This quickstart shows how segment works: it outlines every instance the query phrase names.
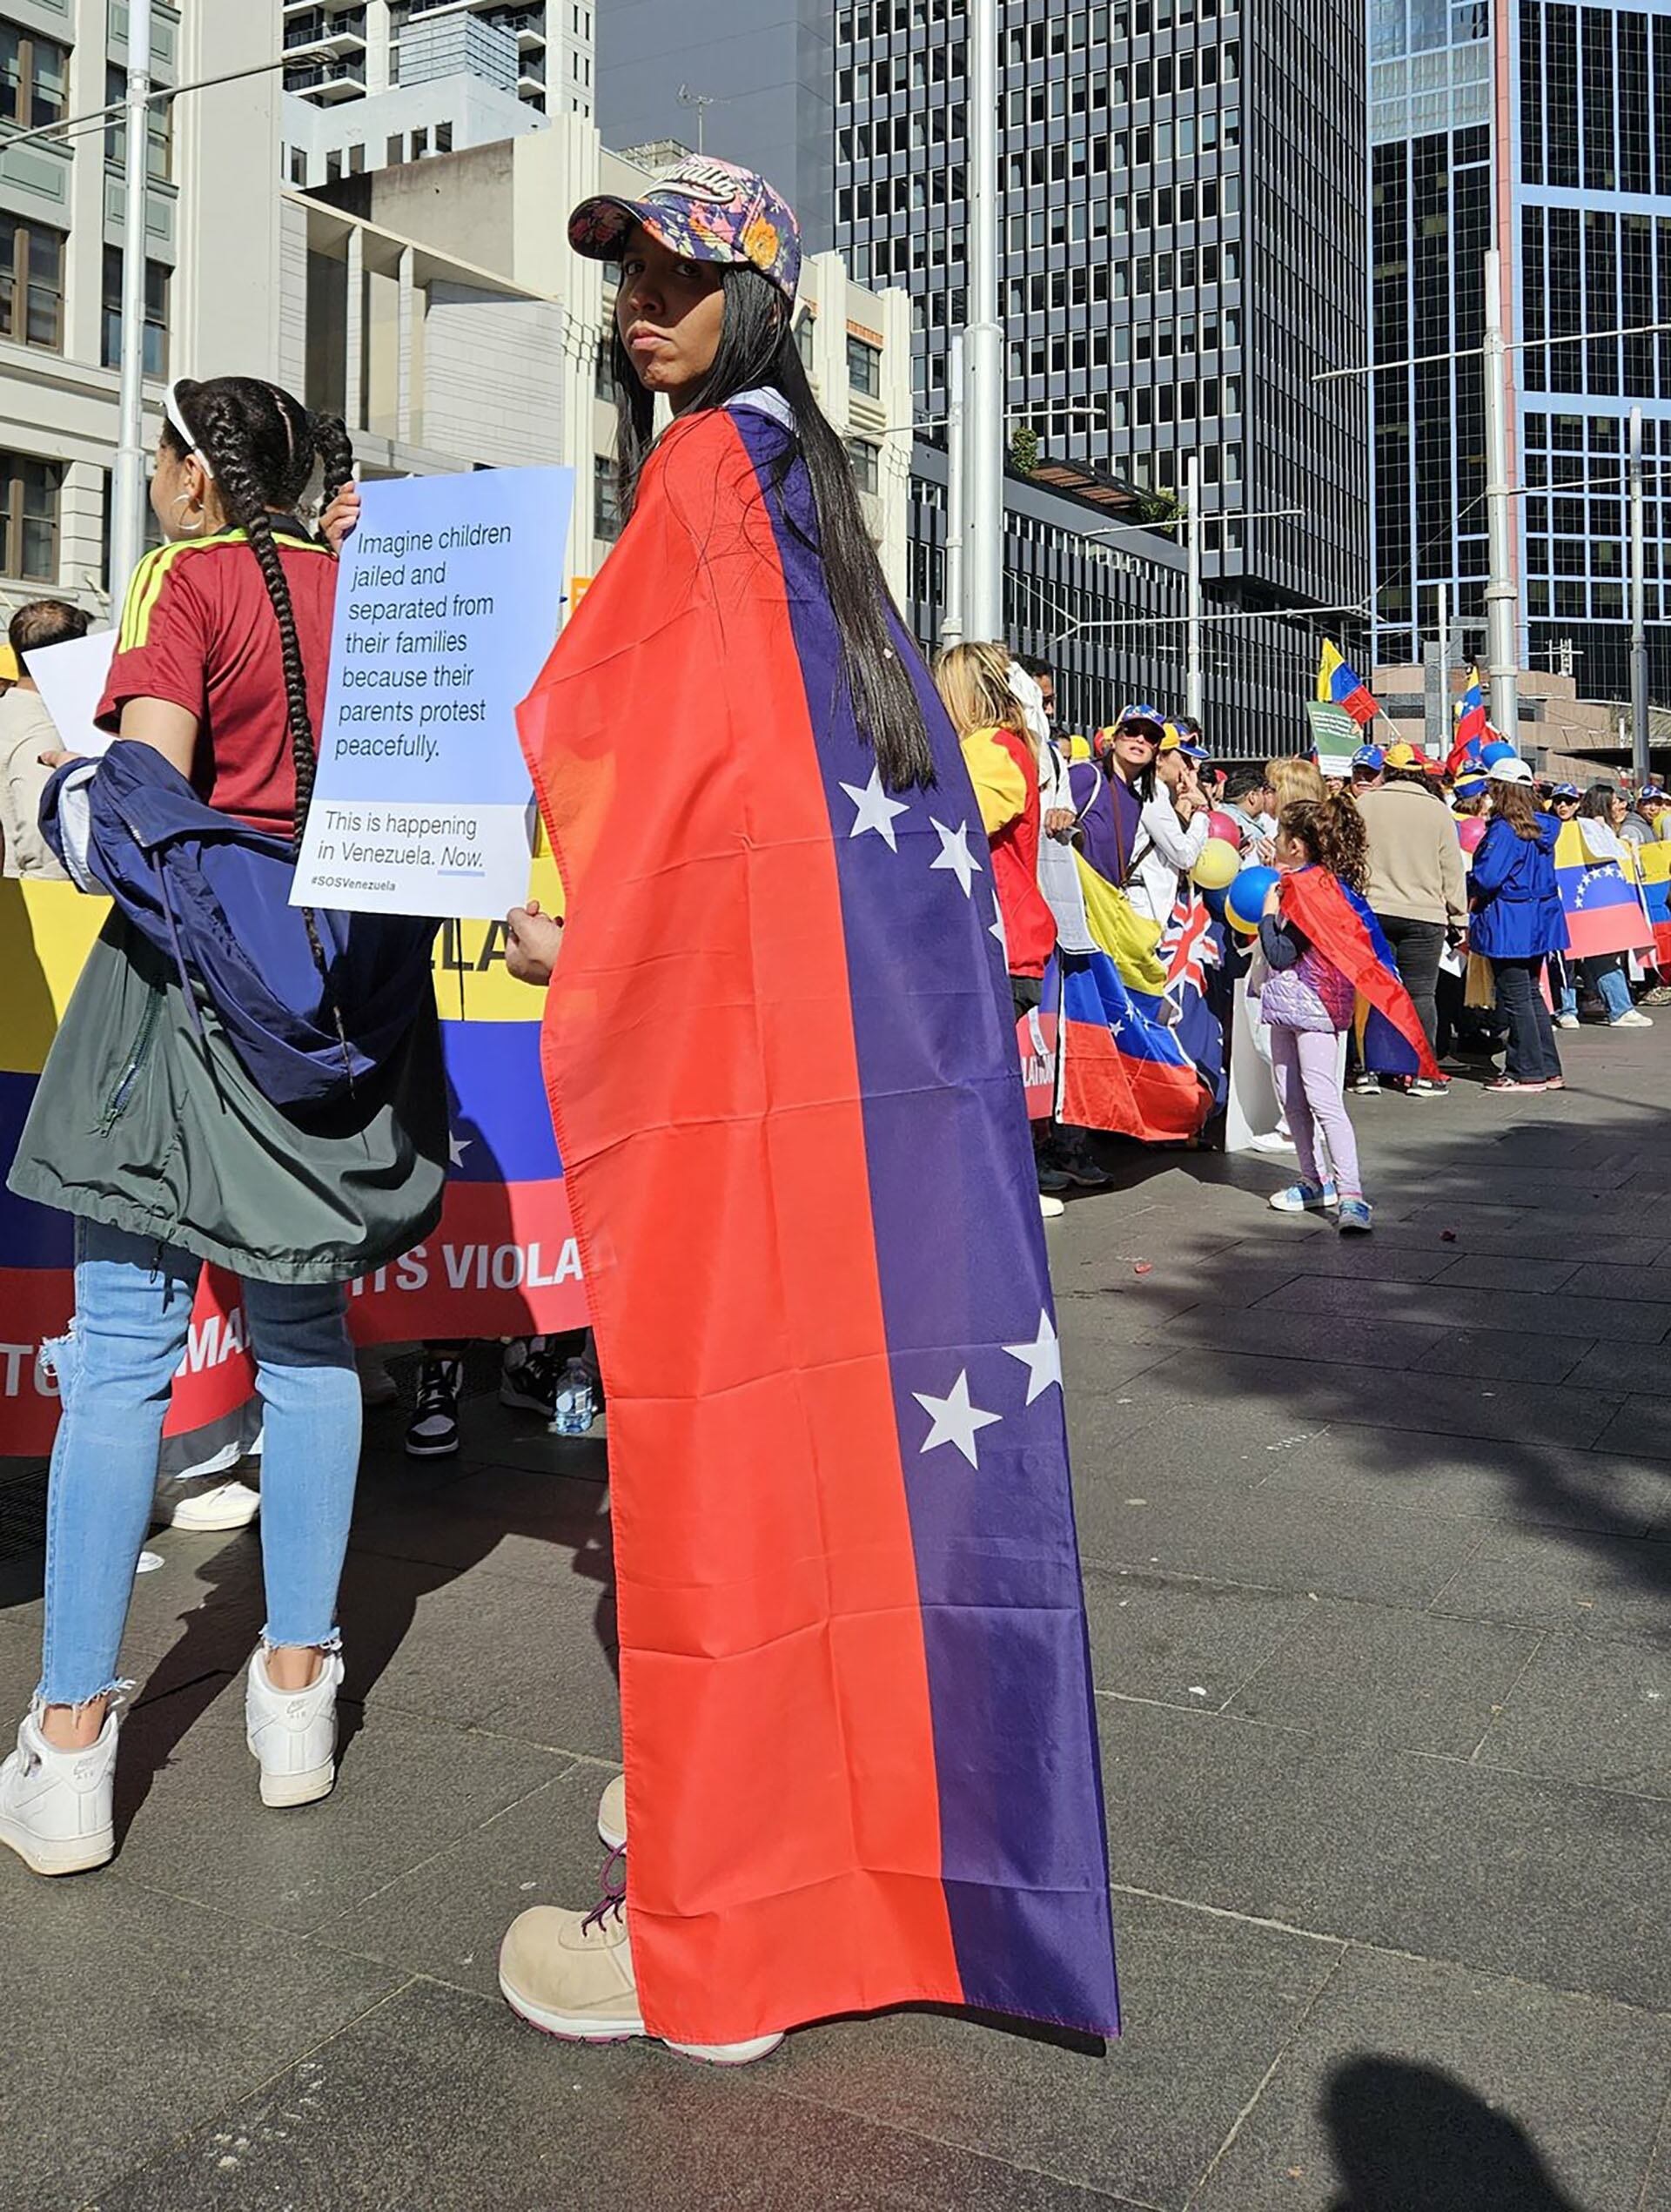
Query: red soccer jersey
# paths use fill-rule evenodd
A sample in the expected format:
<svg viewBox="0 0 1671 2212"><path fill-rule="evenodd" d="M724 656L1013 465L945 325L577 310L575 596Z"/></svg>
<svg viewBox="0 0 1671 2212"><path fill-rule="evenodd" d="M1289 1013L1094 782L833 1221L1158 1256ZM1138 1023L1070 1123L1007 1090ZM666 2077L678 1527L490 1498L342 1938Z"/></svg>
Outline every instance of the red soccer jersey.
<svg viewBox="0 0 1671 2212"><path fill-rule="evenodd" d="M198 716L198 735L191 781L204 802L253 828L287 837L294 828L295 779L278 628L259 566L242 530L166 544L149 554L136 570L124 605L117 649L97 718L100 727L116 731L126 701L146 696L171 702ZM337 570L329 549L299 535L299 526L277 522L275 531L295 615L315 735L323 716Z"/></svg>

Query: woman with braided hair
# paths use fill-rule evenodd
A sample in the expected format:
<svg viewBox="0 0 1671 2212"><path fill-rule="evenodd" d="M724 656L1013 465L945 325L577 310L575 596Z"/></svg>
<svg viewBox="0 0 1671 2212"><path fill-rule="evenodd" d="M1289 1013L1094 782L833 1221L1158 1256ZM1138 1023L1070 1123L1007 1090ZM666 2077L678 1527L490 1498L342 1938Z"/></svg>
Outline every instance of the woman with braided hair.
<svg viewBox="0 0 1671 2212"><path fill-rule="evenodd" d="M81 1872L112 1855L111 1783L123 1691L117 1664L138 1555L148 1522L160 1432L205 1260L238 1274L265 1412L262 1536L268 1620L248 1671L245 1722L265 1804L292 1806L324 1797L334 1784L335 1697L342 1672L335 1610L360 1449L360 1395L345 1321L346 1284L412 1248L438 1220L447 1156L445 1088L427 962L431 925L305 912L288 904L294 857L312 793L338 569L297 512L319 472L327 499L350 477L352 456L343 426L262 380L228 377L170 389L151 501L169 541L141 562L128 593L99 721L118 738L101 762L65 765L48 794L43 821L83 888L109 888L116 904L60 1025L10 1178L17 1194L76 1216L76 1313L68 1336L46 1348L64 1402L50 1473L43 1677L15 1751L0 1768L0 1838L41 1874Z"/></svg>

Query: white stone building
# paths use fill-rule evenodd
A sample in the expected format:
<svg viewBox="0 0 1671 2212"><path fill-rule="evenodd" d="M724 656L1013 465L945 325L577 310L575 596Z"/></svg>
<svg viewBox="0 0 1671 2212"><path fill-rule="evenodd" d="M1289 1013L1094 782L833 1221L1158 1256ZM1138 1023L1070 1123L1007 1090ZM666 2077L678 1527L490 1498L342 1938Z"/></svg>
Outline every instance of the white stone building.
<svg viewBox="0 0 1671 2212"><path fill-rule="evenodd" d="M238 83L181 95L152 129L146 440L157 437L166 377L269 373L316 406L343 412L367 474L407 474L546 461L573 466L578 476L571 572L594 575L617 528L609 462L615 420L607 386L606 271L568 252L563 215L591 190L643 191L649 176L602 151L589 118L561 112L497 142L354 173L305 193L285 183L298 100L281 83L282 0L190 0L183 14L156 0L156 74L176 84L256 70ZM0 619L23 600L52 592L106 613L110 476L117 440L123 196L120 124L0 152ZM905 588L909 438L896 434L911 419L908 301L849 286L838 259L809 261L798 319L803 350L824 406L853 451L869 518L896 591ZM32 124L87 113L119 97L125 61L122 0L0 0L0 37ZM423 86L384 91L384 100L419 95Z"/></svg>

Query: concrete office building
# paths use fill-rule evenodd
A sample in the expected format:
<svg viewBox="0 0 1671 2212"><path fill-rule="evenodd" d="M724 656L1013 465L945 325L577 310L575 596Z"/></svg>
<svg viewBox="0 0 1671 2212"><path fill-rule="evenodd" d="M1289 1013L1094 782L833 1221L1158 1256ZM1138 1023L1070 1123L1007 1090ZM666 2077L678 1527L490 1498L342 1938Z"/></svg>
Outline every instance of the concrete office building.
<svg viewBox="0 0 1671 2212"><path fill-rule="evenodd" d="M1010 585L1009 620L1018 640L1055 650L1057 609L1091 590L1098 611L1076 622L1088 710L1111 714L1120 702L1130 622L1154 621L1156 690L1181 705L1181 631L1104 586L1115 571L1073 540L1102 528L1111 480L1151 502L1183 492L1186 454L1199 461L1206 586L1218 612L1366 606L1369 582L1366 392L1361 384L1315 384L1315 371L1364 359L1364 116L1339 94L1361 65L1361 24L1319 0L1124 0L1082 8L1004 0L1001 11L1002 303L1008 326L1010 424L1035 431L1048 462L1064 464L1070 496L1030 485L1052 515L1047 528L1011 480L1010 544L1048 552L1049 601ZM728 44L675 0L628 0L631 41L604 30L599 86L602 123L647 136L674 127L679 84L728 96L706 116L708 150L771 170L773 149L795 140L795 165L777 175L806 199L809 171L834 179L834 239L860 284L906 286L912 296L919 568L929 575L944 527L936 523L951 336L967 319L967 16L955 0L862 0L834 9L829 112L769 69L736 79ZM1208 662L1207 704L1225 743L1247 751L1305 742L1299 709L1316 658L1311 629L1249 622L1218 626ZM748 24L777 54L807 51L829 7L767 3ZM1171 587L1178 540L1117 529L1104 541L1146 566L1156 608ZM938 608L918 598L922 634L934 636ZM1130 518L1154 508L1117 498L1110 511Z"/></svg>
<svg viewBox="0 0 1671 2212"><path fill-rule="evenodd" d="M286 89L325 108L355 101L420 77L469 72L487 78L503 74L497 53L507 34L516 48L511 72L516 97L539 114L592 115L594 104L594 0L283 0Z"/></svg>
<svg viewBox="0 0 1671 2212"><path fill-rule="evenodd" d="M0 616L24 600L50 593L106 611L110 474L117 438L117 384L122 329L121 250L126 225L123 122L1 151L0 347ZM155 116L150 137L145 340L148 434L157 434L164 379L268 366L279 342L278 103L276 77L187 95ZM125 77L125 10L111 0L0 0L0 111L9 124L28 130L98 110L121 94ZM155 75L160 83L191 81L261 65L278 51L278 0L176 10L158 0L154 24Z"/></svg>
<svg viewBox="0 0 1671 2212"><path fill-rule="evenodd" d="M594 574L621 526L613 461L615 415L607 341L612 299L604 266L571 253L560 212L598 189L641 195L652 176L601 148L595 128L580 117L554 117L547 127L513 140L364 173L285 198L286 333L292 372L305 378L308 403L343 412L369 475L552 461L575 468L577 490L570 545L570 573L581 581ZM824 254L807 262L795 328L815 388L852 457L865 516L895 590L906 591L909 445L887 433L909 416L909 305L903 292L875 296L850 285L839 258Z"/></svg>
<svg viewBox="0 0 1671 2212"><path fill-rule="evenodd" d="M1671 522L1671 340L1618 332L1671 318L1671 3L1577 7L1561 0L1370 0L1374 380L1376 604L1379 661L1407 662L1436 630L1439 584L1446 585L1469 651L1481 650L1486 562L1483 380L1483 254L1494 245L1502 254L1510 358L1511 451L1520 488L1513 534L1523 664L1574 676L1581 696L1615 701L1628 697L1627 513L1624 496L1627 417L1638 404L1646 415L1648 619L1653 696L1671 700L1671 646L1661 585ZM1409 356L1461 350L1463 359L1396 367Z"/></svg>

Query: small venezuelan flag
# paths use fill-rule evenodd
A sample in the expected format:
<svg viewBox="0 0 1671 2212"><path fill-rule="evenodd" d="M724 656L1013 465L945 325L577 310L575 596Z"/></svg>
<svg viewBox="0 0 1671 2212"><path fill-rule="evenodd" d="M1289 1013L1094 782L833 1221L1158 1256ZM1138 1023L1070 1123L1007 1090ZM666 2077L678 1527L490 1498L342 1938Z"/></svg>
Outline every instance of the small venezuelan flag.
<svg viewBox="0 0 1671 2212"><path fill-rule="evenodd" d="M1323 644L1317 683L1318 702L1339 707L1363 727L1373 723L1378 710L1372 692L1332 642L1325 640Z"/></svg>

